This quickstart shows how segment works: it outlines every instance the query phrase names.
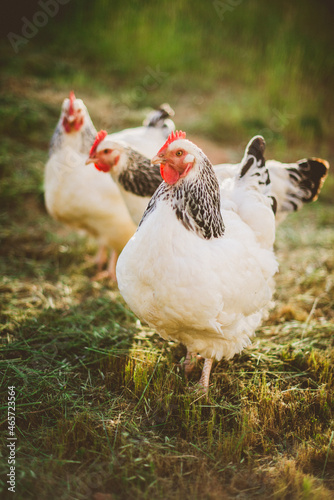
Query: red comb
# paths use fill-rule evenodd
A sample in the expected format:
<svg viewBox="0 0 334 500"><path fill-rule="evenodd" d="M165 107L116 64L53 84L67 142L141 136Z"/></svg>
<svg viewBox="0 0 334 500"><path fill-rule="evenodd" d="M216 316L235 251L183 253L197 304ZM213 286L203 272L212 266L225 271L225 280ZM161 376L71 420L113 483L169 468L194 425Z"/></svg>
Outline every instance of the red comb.
<svg viewBox="0 0 334 500"><path fill-rule="evenodd" d="M68 111L69 115L72 115L74 113L74 109L73 104L75 99L76 99L75 95L73 91L71 91L69 95L69 100L70 102Z"/></svg>
<svg viewBox="0 0 334 500"><path fill-rule="evenodd" d="M104 130L100 130L97 134L94 142L91 148L90 152L90 156L91 156L95 153L98 146L104 139L107 135L107 132Z"/></svg>
<svg viewBox="0 0 334 500"><path fill-rule="evenodd" d="M186 133L182 131L172 131L164 145L162 147L157 154L161 153L163 150L167 148L169 144L178 139L185 139L186 137Z"/></svg>

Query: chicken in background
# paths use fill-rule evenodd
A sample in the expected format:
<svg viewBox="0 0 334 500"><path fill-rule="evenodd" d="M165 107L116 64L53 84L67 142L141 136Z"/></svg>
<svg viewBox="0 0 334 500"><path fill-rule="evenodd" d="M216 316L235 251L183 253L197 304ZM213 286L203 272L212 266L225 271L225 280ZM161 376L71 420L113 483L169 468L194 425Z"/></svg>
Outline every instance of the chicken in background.
<svg viewBox="0 0 334 500"><path fill-rule="evenodd" d="M111 139L105 131L100 131L100 143L96 143L96 147L86 163L94 163L97 169L110 173L112 177L118 186L134 222L138 225L150 199L162 181L159 165L152 165L149 158L132 149L129 145L123 144ZM329 165L326 160L311 158L288 164L272 160L267 160L266 165L270 173L272 194L277 201L276 222L282 222L289 212L299 210L306 203L316 200L328 172ZM233 179L241 170L247 160L247 150L244 158L240 164L220 164L213 167L220 184Z"/></svg>
<svg viewBox="0 0 334 500"><path fill-rule="evenodd" d="M107 276L116 280L115 269L117 257L129 239L135 232L136 227L131 218L118 188L110 176L106 176L85 164L86 159L96 135L96 131L86 107L81 99L76 99L72 91L69 98L64 100L60 117L51 141L49 159L46 165L44 182L45 202L47 210L54 219L65 224L74 229L84 231L95 238L100 246L96 259L99 272L94 278L98 279ZM111 251L107 271L102 272L102 267L106 260L107 248Z"/></svg>
<svg viewBox="0 0 334 500"><path fill-rule="evenodd" d="M293 163L282 163L275 160L267 160L266 165L270 173L271 185L271 191L277 202L276 217L276 224L281 223L289 213L300 210L305 203L309 203L317 200L324 182L328 174L329 164L326 160L319 158L306 158ZM213 167L220 183L235 176L244 162L244 160L239 164L235 165L231 164L220 164Z"/></svg>
<svg viewBox="0 0 334 500"><path fill-rule="evenodd" d="M207 393L213 359L229 359L248 345L270 304L274 287L274 276L278 268L273 249L275 234L274 198L271 193L270 177L263 156L265 145L262 136L255 137L248 145L243 167L224 190L220 187L212 166L205 154L194 144L186 139L183 131L171 134L152 162L160 167L163 180L148 204L135 236L131 238L119 257L116 270L119 289L129 306L140 319L145 321L165 339L183 342L187 346L186 373L190 372L197 353L205 359L199 386Z"/></svg>
<svg viewBox="0 0 334 500"><path fill-rule="evenodd" d="M159 170L153 169L146 173L146 165L150 166L150 159L163 144L171 132L176 128L171 118L175 113L168 104L163 104L158 109L151 112L144 121L143 126L128 129L108 135L106 131L99 131L99 140L95 140L95 148L91 150L90 155L85 164L94 163L97 156L106 155L107 161L111 162L116 168L112 170L112 176L119 188L132 218L136 225L138 225L149 200L162 179ZM144 180L137 177L132 183L126 171L123 176L121 170L126 170L124 162L125 158L136 172L140 171L145 176ZM110 167L106 164L102 164L100 169L97 165L98 170L109 171ZM139 193L135 192L139 189Z"/></svg>
<svg viewBox="0 0 334 500"><path fill-rule="evenodd" d="M96 148L90 154L85 164L94 163L97 170L110 173L113 179L118 186L132 218L136 225L138 225L150 199L157 188L161 184L162 180L160 172L160 167L156 165L151 165L151 159L124 143L116 142L110 139L106 131L99 131L100 142L96 141Z"/></svg>
<svg viewBox="0 0 334 500"><path fill-rule="evenodd" d="M50 143L49 155L50 157L58 150L63 149L68 145L79 153L87 154L90 150L91 146L95 139L97 132L95 128L85 105L81 99L77 99L73 91L70 91L69 98L65 98L62 105L60 117Z"/></svg>
<svg viewBox="0 0 334 500"><path fill-rule="evenodd" d="M120 143L131 147L147 157L152 158L156 152L164 143L172 131L175 130L175 124L171 119L174 115L173 109L166 103L164 103L155 110L151 111L144 120L143 125L139 127L125 129L121 131L110 134L105 137L105 144L108 145L108 141Z"/></svg>

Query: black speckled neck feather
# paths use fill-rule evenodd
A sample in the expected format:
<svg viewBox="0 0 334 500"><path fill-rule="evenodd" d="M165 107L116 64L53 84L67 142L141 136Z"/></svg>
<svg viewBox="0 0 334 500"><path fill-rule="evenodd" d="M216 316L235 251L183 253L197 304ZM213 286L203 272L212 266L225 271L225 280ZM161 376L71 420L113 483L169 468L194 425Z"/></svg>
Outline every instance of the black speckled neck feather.
<svg viewBox="0 0 334 500"><path fill-rule="evenodd" d="M201 157L201 167L196 177L191 179L185 178L172 185L163 182L150 201L141 221L140 224L154 211L159 200L169 203L175 212L176 217L183 225L186 229L194 232L199 236L207 240L222 237L225 229L220 209L220 196L219 185L211 164L204 154Z"/></svg>
<svg viewBox="0 0 334 500"><path fill-rule="evenodd" d="M139 196L144 197L152 196L162 181L159 165L151 165L150 159L142 155L138 152L130 148L126 148L128 160L126 167L126 169L121 172L118 178L118 181L125 190Z"/></svg>

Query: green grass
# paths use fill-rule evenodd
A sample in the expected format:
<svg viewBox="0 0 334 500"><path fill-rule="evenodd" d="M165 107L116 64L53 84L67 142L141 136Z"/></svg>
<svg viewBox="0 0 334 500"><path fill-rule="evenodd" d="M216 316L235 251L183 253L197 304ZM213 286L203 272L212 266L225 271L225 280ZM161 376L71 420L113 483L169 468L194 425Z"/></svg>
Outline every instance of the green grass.
<svg viewBox="0 0 334 500"><path fill-rule="evenodd" d="M71 88L86 102L97 127L114 130L139 124L148 109L167 100L175 109L177 126L204 143L209 155L218 149L225 161L238 161L251 135L263 132L267 142L267 157L289 162L306 156L321 156L333 163L332 135L333 125L333 61L326 1L321 6L308 2L258 2L242 2L221 21L211 3L181 1L174 5L128 2L113 2L112 13L107 2L83 2L86 10L72 3L14 57L6 40L0 47L4 68L1 78L0 113L0 211L1 437L0 486L4 499L7 495L8 451L7 386L16 386L16 499L94 499L96 493L112 494L112 499L209 499L257 498L322 500L333 498L334 456L333 341L334 319L333 285L334 279L333 174L328 177L318 202L287 218L277 231L276 251L280 265L274 307L250 347L231 361L214 364L209 401L190 390L200 376L200 364L187 383L179 366L186 348L163 341L155 332L140 324L124 302L115 285L91 280L96 270L86 256L95 254L96 245L49 219L43 204L43 174L49 140L59 114L60 104ZM148 69L159 67L164 75L156 86L148 77Z"/></svg>

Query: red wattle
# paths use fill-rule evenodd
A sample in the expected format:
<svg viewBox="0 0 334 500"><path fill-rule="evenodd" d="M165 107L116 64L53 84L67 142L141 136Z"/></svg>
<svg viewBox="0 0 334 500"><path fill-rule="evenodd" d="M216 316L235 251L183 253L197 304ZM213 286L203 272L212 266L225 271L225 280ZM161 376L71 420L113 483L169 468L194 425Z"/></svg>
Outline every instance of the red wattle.
<svg viewBox="0 0 334 500"><path fill-rule="evenodd" d="M83 119L77 120L76 120L69 122L66 116L65 116L63 120L63 126L64 128L66 133L70 133L75 130L75 131L79 131L81 128L83 124Z"/></svg>
<svg viewBox="0 0 334 500"><path fill-rule="evenodd" d="M63 126L65 130L66 133L70 133L71 131L71 127L66 117L64 117L63 120Z"/></svg>
<svg viewBox="0 0 334 500"><path fill-rule="evenodd" d="M160 172L162 177L165 182L171 185L175 184L178 180L180 178L180 174L172 167L167 163L160 165Z"/></svg>
<svg viewBox="0 0 334 500"><path fill-rule="evenodd" d="M109 172L110 168L110 166L105 164L94 163L94 165L99 171L108 172Z"/></svg>
<svg viewBox="0 0 334 500"><path fill-rule="evenodd" d="M80 130L83 124L83 119L78 120L80 121L76 120L74 123L74 126L76 131Z"/></svg>

